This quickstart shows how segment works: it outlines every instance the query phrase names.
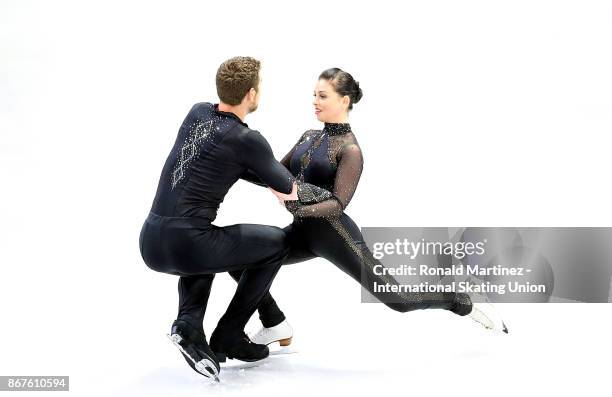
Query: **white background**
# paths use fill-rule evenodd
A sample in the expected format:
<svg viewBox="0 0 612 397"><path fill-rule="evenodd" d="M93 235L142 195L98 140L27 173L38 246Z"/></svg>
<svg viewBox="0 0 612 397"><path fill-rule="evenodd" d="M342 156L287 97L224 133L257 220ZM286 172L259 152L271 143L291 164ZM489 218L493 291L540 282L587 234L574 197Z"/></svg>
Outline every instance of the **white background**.
<svg viewBox="0 0 612 397"><path fill-rule="evenodd" d="M574 394L607 389L612 309L604 304L501 305L511 333L500 338L490 335L469 320L439 310L399 314L377 304L360 304L360 287L324 259L282 268L271 290L294 327L296 354L273 358L256 368L225 368L221 385L211 386L189 368L165 336L177 311L176 277L150 271L141 260L136 241L153 198L161 168L184 116L195 102L215 101L214 74L222 60L244 54L263 60L261 108L246 121L265 135L280 159L306 129L319 127L310 104L316 78L323 69L339 66L359 79L365 95L351 114L351 124L365 155L365 169L357 192L347 211L362 226L611 226L608 134L612 125L612 5L604 1L440 1L398 2L311 1L300 4L275 2L87 2L3 0L0 4L0 276L0 375L70 375L72 395L200 395L204 394L299 395L351 393L461 395ZM219 225L243 222L285 226L291 219L266 190L239 181L220 208ZM230 299L234 285L226 274L216 278L204 326L208 335ZM247 330L259 327L254 317Z"/></svg>

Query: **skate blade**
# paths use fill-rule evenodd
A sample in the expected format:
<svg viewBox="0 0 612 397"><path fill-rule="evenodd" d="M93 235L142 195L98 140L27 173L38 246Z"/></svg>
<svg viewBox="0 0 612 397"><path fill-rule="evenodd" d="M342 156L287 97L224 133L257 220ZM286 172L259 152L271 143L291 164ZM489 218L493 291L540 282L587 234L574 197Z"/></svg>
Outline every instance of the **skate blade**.
<svg viewBox="0 0 612 397"><path fill-rule="evenodd" d="M480 325L485 329L493 334L498 334L500 335L509 333L508 329L506 325L502 320L501 324L501 327L496 327L479 319L472 317L470 317L473 321Z"/></svg>
<svg viewBox="0 0 612 397"><path fill-rule="evenodd" d="M269 358L268 356L264 359L250 362L233 359L229 359L221 365L224 371L233 370L249 369L258 367L265 364Z"/></svg>
<svg viewBox="0 0 612 397"><path fill-rule="evenodd" d="M277 349L271 350L270 351L270 356L293 354L297 353L299 352L295 349L289 346L283 346Z"/></svg>
<svg viewBox="0 0 612 397"><path fill-rule="evenodd" d="M247 365L256 366L266 361L269 356L259 359L255 359L251 360L235 358L231 358L222 353L215 353L216 357L221 365L226 366L235 363L243 364Z"/></svg>
<svg viewBox="0 0 612 397"><path fill-rule="evenodd" d="M217 371L216 367L212 361L206 358L196 362L183 348L180 344L182 340L181 336L177 334L166 334L167 336L178 349L191 361L192 361L197 371L201 374L207 378L215 381L220 382L219 376L219 372Z"/></svg>

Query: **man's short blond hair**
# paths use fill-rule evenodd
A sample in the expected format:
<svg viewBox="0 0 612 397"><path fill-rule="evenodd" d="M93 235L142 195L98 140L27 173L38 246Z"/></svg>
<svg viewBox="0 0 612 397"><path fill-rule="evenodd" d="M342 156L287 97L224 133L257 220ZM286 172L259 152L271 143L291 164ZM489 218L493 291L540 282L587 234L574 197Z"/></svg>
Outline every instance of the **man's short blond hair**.
<svg viewBox="0 0 612 397"><path fill-rule="evenodd" d="M260 61L250 57L234 57L223 62L218 69L216 76L216 82L217 94L222 102L232 106L239 105L251 88L258 90L260 65Z"/></svg>

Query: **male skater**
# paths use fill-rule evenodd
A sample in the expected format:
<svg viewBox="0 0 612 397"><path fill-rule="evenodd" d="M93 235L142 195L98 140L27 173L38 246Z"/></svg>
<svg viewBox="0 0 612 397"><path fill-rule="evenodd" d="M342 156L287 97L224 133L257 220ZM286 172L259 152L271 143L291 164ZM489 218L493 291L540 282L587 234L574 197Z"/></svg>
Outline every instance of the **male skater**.
<svg viewBox="0 0 612 397"><path fill-rule="evenodd" d="M217 71L216 82L220 104L200 103L194 105L181 126L175 143L165 163L151 210L142 228L140 236L140 249L144 262L153 270L179 276L179 308L177 318L172 325L170 336L192 368L203 375L218 380L219 362L227 357L248 361L261 360L269 355L268 346L251 343L243 330L262 298L267 292L288 251L284 232L279 228L271 226L242 224L220 227L213 225L219 205L230 188L239 178L254 174L278 194L282 200L289 200L292 205L306 204L312 197L313 187L306 184L297 186L290 172L275 160L269 144L259 132L249 129L243 118L248 114L256 110L259 102L260 62L250 57L235 57L224 62ZM244 269L234 296L207 344L202 323L210 291L215 273Z"/></svg>

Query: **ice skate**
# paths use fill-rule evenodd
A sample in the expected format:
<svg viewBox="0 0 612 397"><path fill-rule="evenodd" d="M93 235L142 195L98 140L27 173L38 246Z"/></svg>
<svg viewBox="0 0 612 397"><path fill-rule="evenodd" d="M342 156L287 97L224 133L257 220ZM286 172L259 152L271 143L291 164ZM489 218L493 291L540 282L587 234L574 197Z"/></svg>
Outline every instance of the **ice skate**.
<svg viewBox="0 0 612 397"><path fill-rule="evenodd" d="M501 318L501 317L493 305L489 303L473 303L472 310L467 316L482 325L486 328L498 333L502 332L508 334L508 329Z"/></svg>
<svg viewBox="0 0 612 397"><path fill-rule="evenodd" d="M228 359L235 359L247 362L253 362L265 359L269 356L269 350L266 345L253 343L246 334L242 333L241 337L228 339L219 337L214 333L211 337L211 348L219 362L224 362Z"/></svg>
<svg viewBox="0 0 612 397"><path fill-rule="evenodd" d="M277 325L269 328L263 327L256 333L249 338L255 343L266 345L269 345L273 343L278 342L281 347L287 347L292 343L293 330L289 323L285 320Z"/></svg>
<svg viewBox="0 0 612 397"><path fill-rule="evenodd" d="M166 335L179 350L191 368L200 374L219 383L219 375L220 367L213 352L210 348L206 341L205 335L196 329L190 324L183 320L175 320L172 326L171 333Z"/></svg>
<svg viewBox="0 0 612 397"><path fill-rule="evenodd" d="M270 352L270 355L292 354L298 352L289 345L292 343L293 330L289 323L285 320L274 327L263 327L256 333L250 336L251 340L257 343L269 346ZM268 345L276 343L274 342L279 342L279 348L274 348Z"/></svg>

